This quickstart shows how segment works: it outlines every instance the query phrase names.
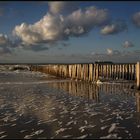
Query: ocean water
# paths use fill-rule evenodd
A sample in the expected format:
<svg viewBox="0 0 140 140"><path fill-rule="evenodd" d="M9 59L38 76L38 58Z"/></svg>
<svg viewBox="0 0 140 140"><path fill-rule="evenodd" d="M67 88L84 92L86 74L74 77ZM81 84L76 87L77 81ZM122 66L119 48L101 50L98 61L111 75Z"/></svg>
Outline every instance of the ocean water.
<svg viewBox="0 0 140 140"><path fill-rule="evenodd" d="M74 81L67 79L59 79L53 76L43 74L39 72L21 71L10 71L2 70L0 73L0 138L4 139L11 138L40 139L70 139L68 138L75 139L96 138L107 139L115 138L113 139L130 138L140 138L140 94L135 90L130 88L136 83L132 82L116 83L110 82L112 83L92 84L78 81Z"/></svg>

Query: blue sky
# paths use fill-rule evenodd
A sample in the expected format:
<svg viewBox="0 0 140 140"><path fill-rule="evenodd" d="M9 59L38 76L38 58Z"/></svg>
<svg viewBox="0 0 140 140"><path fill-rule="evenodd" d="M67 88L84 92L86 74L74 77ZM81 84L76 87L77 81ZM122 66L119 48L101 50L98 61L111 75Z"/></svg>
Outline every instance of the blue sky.
<svg viewBox="0 0 140 140"><path fill-rule="evenodd" d="M140 2L138 1L132 2L134 1L111 1L105 2L91 1L79 2L81 1L69 2L64 1L60 2L49 2L45 1L41 2L40 1L36 2L35 1L29 2L20 2L14 1L12 2L0 2L0 62L6 63L7 62L22 62L26 63L31 62L62 63L72 63L76 62L83 63L87 62L102 61L127 62L136 62L140 60L140 38L139 40L140 32Z"/></svg>

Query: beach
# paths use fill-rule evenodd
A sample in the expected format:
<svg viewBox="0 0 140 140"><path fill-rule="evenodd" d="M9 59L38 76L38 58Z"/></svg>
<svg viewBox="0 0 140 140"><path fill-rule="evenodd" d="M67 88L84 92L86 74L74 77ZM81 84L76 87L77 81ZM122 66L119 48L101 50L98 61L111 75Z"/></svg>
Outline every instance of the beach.
<svg viewBox="0 0 140 140"><path fill-rule="evenodd" d="M29 139L40 139L38 138L47 139L67 139L69 138L74 139L97 138L105 139L108 138L113 138L117 139L126 138L139 138L140 124L140 113L138 110L139 104L137 103L136 90L130 88L135 84L134 82L122 83L113 83L91 84L84 82L67 79L63 79L57 78L53 76L38 72L25 71L21 70L10 71L2 70L0 73L0 138L14 138L18 139L22 138Z"/></svg>

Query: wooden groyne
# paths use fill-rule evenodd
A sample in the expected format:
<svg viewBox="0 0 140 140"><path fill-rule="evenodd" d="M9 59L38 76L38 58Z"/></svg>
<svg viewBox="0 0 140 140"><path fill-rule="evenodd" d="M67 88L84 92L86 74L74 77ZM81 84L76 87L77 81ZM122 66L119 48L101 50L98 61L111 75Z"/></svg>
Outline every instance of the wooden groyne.
<svg viewBox="0 0 140 140"><path fill-rule="evenodd" d="M53 75L60 77L69 78L80 80L87 81L91 82L96 81L99 79L114 80L118 79L127 80L136 80L136 63L131 63L133 64L60 64L52 65L54 64L46 65L32 65L30 69L33 71L38 71Z"/></svg>

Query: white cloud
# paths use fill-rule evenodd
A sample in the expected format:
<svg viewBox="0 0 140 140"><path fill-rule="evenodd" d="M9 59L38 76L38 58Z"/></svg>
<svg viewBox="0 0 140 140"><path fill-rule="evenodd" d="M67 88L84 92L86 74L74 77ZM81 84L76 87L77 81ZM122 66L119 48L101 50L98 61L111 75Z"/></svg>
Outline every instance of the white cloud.
<svg viewBox="0 0 140 140"><path fill-rule="evenodd" d="M10 48L12 45L11 41L8 39L7 35L1 34L0 35L0 54L10 53L10 51L11 53Z"/></svg>
<svg viewBox="0 0 140 140"><path fill-rule="evenodd" d="M48 43L60 41L69 39L69 37L80 36L84 34L86 34L94 28L94 27L99 26L105 23L109 18L108 11L105 9L99 9L95 7L91 6L82 11L81 9L77 10L73 12L69 15L65 17L61 15L54 15L50 13L48 13L39 21L31 25L30 24L22 23L21 25L17 25L14 30L14 34L20 38L25 44L30 45L37 45L43 43Z"/></svg>
<svg viewBox="0 0 140 140"><path fill-rule="evenodd" d="M89 28L102 25L103 24L109 20L109 14L107 9L99 9L93 6L86 8L86 10L84 10L80 9L75 11L70 15L68 16L68 20L69 24L75 25L76 26L80 26L84 27Z"/></svg>
<svg viewBox="0 0 140 140"><path fill-rule="evenodd" d="M0 45L1 49L3 47L10 47L12 43L11 42L7 36L8 35L0 34Z"/></svg>
<svg viewBox="0 0 140 140"><path fill-rule="evenodd" d="M134 63L138 61L139 59L140 61L140 52L139 50L131 51L124 51L114 50L110 48L108 50L107 48L107 53L103 52L105 53L99 53L101 52L95 53L93 56L91 52L89 55L86 56L89 58L90 62L92 61L93 62L98 60L103 61L108 61L125 63L127 62Z"/></svg>
<svg viewBox="0 0 140 140"><path fill-rule="evenodd" d="M132 20L134 24L138 27L140 27L140 12L135 13L132 17Z"/></svg>
<svg viewBox="0 0 140 140"><path fill-rule="evenodd" d="M2 45L6 45L9 41L8 37L7 36L7 35L0 34L0 47Z"/></svg>
<svg viewBox="0 0 140 140"><path fill-rule="evenodd" d="M33 45L37 45L39 43L47 43L51 41L57 40L61 38L63 34L63 32L62 32L64 27L63 23L63 19L59 16L54 16L48 13L46 16L45 16L39 21L32 25L29 25L25 23L23 23L20 25L15 27L14 32L14 34L18 36L25 44Z"/></svg>
<svg viewBox="0 0 140 140"><path fill-rule="evenodd" d="M96 53L95 52L91 52L91 55L95 55Z"/></svg>
<svg viewBox="0 0 140 140"><path fill-rule="evenodd" d="M113 56L114 55L120 55L122 53L120 51L111 49L112 48L107 48L107 55Z"/></svg>
<svg viewBox="0 0 140 140"><path fill-rule="evenodd" d="M117 22L109 25L107 25L102 29L101 30L101 34L106 35L112 34L116 34L124 31L127 30L127 27L125 23L121 21Z"/></svg>
<svg viewBox="0 0 140 140"><path fill-rule="evenodd" d="M52 2L48 2L50 12L54 14L59 14L62 13L60 14L64 13L68 13L72 11L77 9L79 2L75 2L65 1L50 1Z"/></svg>
<svg viewBox="0 0 140 140"><path fill-rule="evenodd" d="M54 2L48 2L49 7L51 12L57 14L55 13L60 13L62 10L66 8L67 4L67 2L62 2L64 1L60 2L62 1L56 1Z"/></svg>
<svg viewBox="0 0 140 140"><path fill-rule="evenodd" d="M134 44L130 41L126 41L123 43L123 47L126 48L134 47Z"/></svg>
<svg viewBox="0 0 140 140"><path fill-rule="evenodd" d="M113 50L110 48L107 49L107 54L109 55L113 55Z"/></svg>

